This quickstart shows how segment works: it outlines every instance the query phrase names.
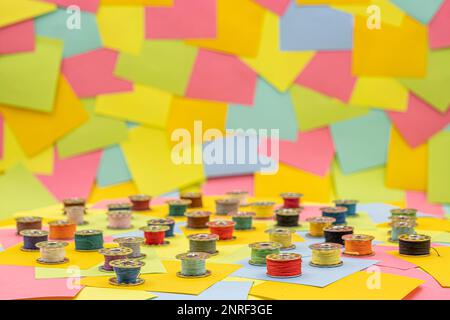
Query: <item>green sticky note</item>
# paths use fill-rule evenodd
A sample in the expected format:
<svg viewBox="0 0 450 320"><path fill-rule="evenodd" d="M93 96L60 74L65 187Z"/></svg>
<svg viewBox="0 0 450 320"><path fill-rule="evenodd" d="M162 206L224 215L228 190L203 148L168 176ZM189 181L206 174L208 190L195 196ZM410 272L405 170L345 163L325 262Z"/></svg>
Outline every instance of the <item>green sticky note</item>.
<svg viewBox="0 0 450 320"><path fill-rule="evenodd" d="M368 110L367 108L346 105L338 100L328 97L308 88L294 85L291 90L292 97L297 120L300 126L300 131L303 132L327 126L333 123L361 116L367 114Z"/></svg>
<svg viewBox="0 0 450 320"><path fill-rule="evenodd" d="M381 167L347 175L344 175L336 163L333 164L333 177L336 194L336 198L347 198L356 199L362 202L382 202L403 201L405 197L405 193L403 191L387 188L384 183L385 175L385 168Z"/></svg>
<svg viewBox="0 0 450 320"><path fill-rule="evenodd" d="M138 83L155 87L169 92L175 94L183 96L186 90L197 54L197 48L188 45L181 41L153 41L145 41L139 55L133 55L125 53L120 54L115 71L116 76Z"/></svg>
<svg viewBox="0 0 450 320"><path fill-rule="evenodd" d="M36 208L49 206L57 203L57 201L26 167L20 164L8 170L4 175L0 176L0 219L4 219L10 217L15 213L20 213L20 211L30 210Z"/></svg>
<svg viewBox="0 0 450 320"><path fill-rule="evenodd" d="M53 110L55 95L57 87L63 47L62 41L39 37L37 36L35 50L30 52L6 55L0 55L0 103L20 108L30 109L43 112L49 112Z"/></svg>
<svg viewBox="0 0 450 320"><path fill-rule="evenodd" d="M431 51L429 54L427 76L423 79L400 79L401 83L435 108L441 112L446 112L446 111L450 105L450 91L448 87L450 82L450 49L441 50Z"/></svg>
<svg viewBox="0 0 450 320"><path fill-rule="evenodd" d="M101 116L95 114L95 99L84 99L83 103L86 110L89 114L89 120L81 126L59 140L57 144L59 156L63 158L69 157L104 148L105 147L120 143L127 139L128 130L124 121L114 119Z"/></svg>
<svg viewBox="0 0 450 320"><path fill-rule="evenodd" d="M428 200L431 202L446 203L450 203L450 131L443 131L430 139L428 146Z"/></svg>

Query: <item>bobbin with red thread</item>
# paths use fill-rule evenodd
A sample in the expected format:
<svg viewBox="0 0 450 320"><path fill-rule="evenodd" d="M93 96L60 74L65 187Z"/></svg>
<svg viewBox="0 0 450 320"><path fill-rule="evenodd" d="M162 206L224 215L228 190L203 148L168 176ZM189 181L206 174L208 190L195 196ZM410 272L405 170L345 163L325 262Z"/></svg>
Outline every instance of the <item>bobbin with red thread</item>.
<svg viewBox="0 0 450 320"><path fill-rule="evenodd" d="M144 245L149 246L160 246L169 244L169 241L165 240L165 233L169 228L170 227L159 225L152 225L154 226L149 226L141 227L140 230L144 231L144 236L145 240Z"/></svg>
<svg viewBox="0 0 450 320"><path fill-rule="evenodd" d="M295 209L300 208L300 205L301 197L303 197L303 194L291 192L287 192L285 193L281 193L280 195L283 199L283 208L290 209Z"/></svg>
<svg viewBox="0 0 450 320"><path fill-rule="evenodd" d="M300 254L292 253L280 253L278 254L271 254L266 257L267 276L275 278L292 278L301 276L302 272L301 265L302 267L302 257Z"/></svg>
<svg viewBox="0 0 450 320"><path fill-rule="evenodd" d="M148 195L140 194L136 194L138 195L131 195L130 194L129 199L131 202L133 211L146 211L151 210L150 205L150 204L152 197Z"/></svg>
<svg viewBox="0 0 450 320"><path fill-rule="evenodd" d="M234 221L226 220L214 220L216 221L211 221L207 223L207 225L210 229L210 234L215 234L219 236L219 240L232 240L236 238L233 235L235 223Z"/></svg>
<svg viewBox="0 0 450 320"><path fill-rule="evenodd" d="M191 212L186 212L185 215L187 218L187 228L194 229L203 229L208 228L207 223L209 222L210 218L211 212L207 211L193 211Z"/></svg>
<svg viewBox="0 0 450 320"><path fill-rule="evenodd" d="M198 192L184 192L180 194L180 199L186 200L190 200L192 202L189 204L189 208L202 208L203 206L202 193Z"/></svg>

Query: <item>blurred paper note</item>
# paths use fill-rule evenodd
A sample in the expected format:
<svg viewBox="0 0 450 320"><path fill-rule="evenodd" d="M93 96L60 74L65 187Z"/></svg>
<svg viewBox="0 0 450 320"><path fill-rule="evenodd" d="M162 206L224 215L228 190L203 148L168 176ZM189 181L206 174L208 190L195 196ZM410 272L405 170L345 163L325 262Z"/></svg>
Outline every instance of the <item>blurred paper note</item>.
<svg viewBox="0 0 450 320"><path fill-rule="evenodd" d="M100 0L46 0L44 1L54 3L59 6L64 7L69 7L74 5L79 6L81 10L90 12L95 13L97 10L99 3Z"/></svg>
<svg viewBox="0 0 450 320"><path fill-rule="evenodd" d="M0 29L0 54L8 54L21 52L25 52L34 50L35 45L34 21L25 21L23 22L8 26Z"/></svg>
<svg viewBox="0 0 450 320"><path fill-rule="evenodd" d="M284 14L288 7L291 0L253 0L262 6L270 10L280 16Z"/></svg>
<svg viewBox="0 0 450 320"><path fill-rule="evenodd" d="M450 46L450 18L449 20L450 14L450 1L446 0L440 8L436 15L430 23L429 25L429 29L430 45L433 49L446 48Z"/></svg>
<svg viewBox="0 0 450 320"><path fill-rule="evenodd" d="M100 0L102 6L103 5L120 5L139 6L169 6L173 5L173 0Z"/></svg>
<svg viewBox="0 0 450 320"><path fill-rule="evenodd" d="M52 11L56 10L56 5L39 1L29 0L15 0L13 1L0 1L0 12L2 12L0 19L0 28L38 16L45 14Z"/></svg>
<svg viewBox="0 0 450 320"><path fill-rule="evenodd" d="M101 187L109 186L131 181L132 178L128 168L127 164L120 146L112 146L104 149L100 162L96 178L98 186Z"/></svg>
<svg viewBox="0 0 450 320"><path fill-rule="evenodd" d="M450 203L450 190L449 186L450 176L450 168L449 164L450 154L450 131L443 131L430 139L429 144L428 169L428 199L430 202L441 203Z"/></svg>
<svg viewBox="0 0 450 320"><path fill-rule="evenodd" d="M424 24L428 24L432 19L436 12L438 11L444 0L429 0L425 1L421 0L392 0L393 3L404 11L410 16L413 17L419 21Z"/></svg>
<svg viewBox="0 0 450 320"><path fill-rule="evenodd" d="M147 300L155 298L157 296L149 292L138 290L125 290L109 288L84 287L77 295L74 300L109 300L107 301L116 300Z"/></svg>

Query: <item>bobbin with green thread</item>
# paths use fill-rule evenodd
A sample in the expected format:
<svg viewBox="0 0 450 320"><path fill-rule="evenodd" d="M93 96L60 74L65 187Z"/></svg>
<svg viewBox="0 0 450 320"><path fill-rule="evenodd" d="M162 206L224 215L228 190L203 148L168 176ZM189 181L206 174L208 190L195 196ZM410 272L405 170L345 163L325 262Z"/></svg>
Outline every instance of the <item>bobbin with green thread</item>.
<svg viewBox="0 0 450 320"><path fill-rule="evenodd" d="M96 251L103 248L103 232L100 230L95 230L90 229L86 230L75 231L75 251L85 251L89 252L92 251Z"/></svg>
<svg viewBox="0 0 450 320"><path fill-rule="evenodd" d="M193 234L188 236L189 242L189 252L203 252L207 253L211 255L215 255L219 252L216 248L216 244L219 239L219 236L215 234L211 234L202 233L198 234Z"/></svg>
<svg viewBox="0 0 450 320"><path fill-rule="evenodd" d="M265 266L266 264L266 256L272 254L276 254L280 253L280 250L282 246L280 243L270 242L255 242L257 243L248 244L251 249L251 259L249 260L249 264L257 266Z"/></svg>
<svg viewBox="0 0 450 320"><path fill-rule="evenodd" d="M232 219L236 224L235 225L235 230L243 231L246 230L254 230L253 223L253 218L256 214L253 212L245 212L239 211L241 212L231 213Z"/></svg>
<svg viewBox="0 0 450 320"><path fill-rule="evenodd" d="M132 211L132 203L128 202L120 202L118 203L114 203L108 204L107 209L108 207L108 211Z"/></svg>
<svg viewBox="0 0 450 320"><path fill-rule="evenodd" d="M179 199L175 200L170 200L166 202L168 204L169 208L169 216L174 217L183 217L188 207L191 203L191 200L183 199Z"/></svg>
<svg viewBox="0 0 450 320"><path fill-rule="evenodd" d="M409 208L396 208L391 210L390 209L391 215L392 217L397 216L405 216L417 218L417 209Z"/></svg>
<svg viewBox="0 0 450 320"><path fill-rule="evenodd" d="M199 278L206 277L211 275L211 271L206 270L206 261L210 256L210 254L203 252L190 252L186 253L181 253L176 256L177 259L181 260L181 271L177 272L177 277L188 278Z"/></svg>

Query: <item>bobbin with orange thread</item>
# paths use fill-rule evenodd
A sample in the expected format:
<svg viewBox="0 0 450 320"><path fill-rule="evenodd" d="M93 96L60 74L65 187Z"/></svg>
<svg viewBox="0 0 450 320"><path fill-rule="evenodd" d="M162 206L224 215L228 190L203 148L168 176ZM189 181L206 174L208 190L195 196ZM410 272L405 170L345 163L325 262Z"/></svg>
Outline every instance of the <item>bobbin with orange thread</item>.
<svg viewBox="0 0 450 320"><path fill-rule="evenodd" d="M180 199L186 200L190 200L192 202L189 204L189 208L202 208L203 206L202 193L198 192L182 192L180 195Z"/></svg>
<svg viewBox="0 0 450 320"><path fill-rule="evenodd" d="M212 213L208 211L193 211L191 212L186 212L185 215L187 218L187 228L194 229L201 229L208 228L207 223L209 222L210 216Z"/></svg>
<svg viewBox="0 0 450 320"><path fill-rule="evenodd" d="M136 194L138 195L131 195L130 194L129 199L131 202L133 211L146 211L151 210L150 205L150 204L152 197L148 195L140 194Z"/></svg>
<svg viewBox="0 0 450 320"><path fill-rule="evenodd" d="M56 221L51 221L47 224L49 224L49 239L56 240L70 240L74 239L77 226L76 224L65 220L54 220Z"/></svg>
<svg viewBox="0 0 450 320"><path fill-rule="evenodd" d="M16 220L16 234L19 235L21 231L26 230L38 230L42 229L42 219L41 217L31 216L25 216L23 217L18 217L14 220Z"/></svg>
<svg viewBox="0 0 450 320"><path fill-rule="evenodd" d="M302 196L303 198L303 194L291 192L287 192L285 193L281 193L280 195L283 199L284 205L283 203L283 208L289 209L293 209L300 208L300 200Z"/></svg>
<svg viewBox="0 0 450 320"><path fill-rule="evenodd" d="M170 243L169 241L165 240L165 233L169 228L168 226L158 225L151 225L153 226L149 226L141 227L140 230L144 231L144 236L145 240L144 245L147 246L159 246L166 245Z"/></svg>
<svg viewBox="0 0 450 320"><path fill-rule="evenodd" d="M233 234L234 230L235 223L234 221L226 220L214 220L216 221L211 221L207 223L207 225L210 229L210 234L215 234L219 236L219 240L232 240L236 238Z"/></svg>
<svg viewBox="0 0 450 320"><path fill-rule="evenodd" d="M349 234L341 237L344 241L344 246L345 250L344 250L343 254L353 256L371 256L375 254L372 247L372 242L374 238L373 236L360 234Z"/></svg>

